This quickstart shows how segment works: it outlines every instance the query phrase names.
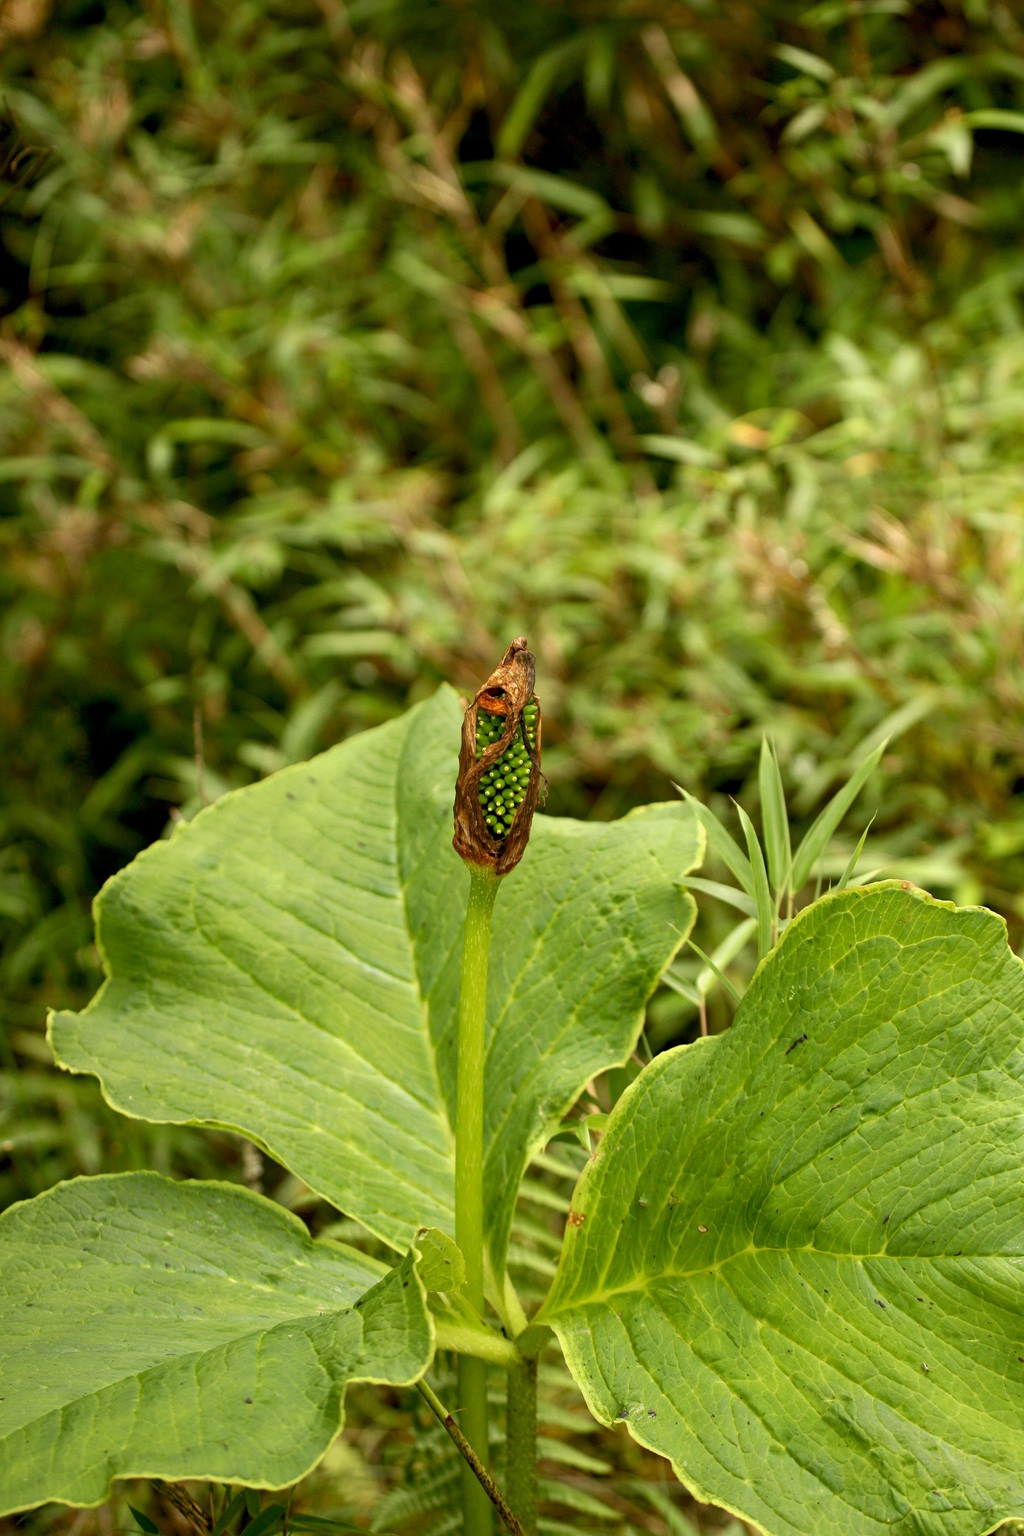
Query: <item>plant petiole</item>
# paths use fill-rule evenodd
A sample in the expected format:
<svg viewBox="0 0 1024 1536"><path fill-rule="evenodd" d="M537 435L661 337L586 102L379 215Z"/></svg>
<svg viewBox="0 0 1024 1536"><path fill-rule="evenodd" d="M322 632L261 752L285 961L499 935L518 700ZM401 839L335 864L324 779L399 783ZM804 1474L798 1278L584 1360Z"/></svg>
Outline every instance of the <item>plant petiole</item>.
<svg viewBox="0 0 1024 1536"><path fill-rule="evenodd" d="M500 877L489 866L471 864L471 883L464 930L458 1026L456 1103L455 1200L455 1239L465 1258L467 1278L462 1292L470 1306L483 1318L485 1305L483 1239L483 1119L486 999L491 920ZM486 1361L477 1355L459 1354L458 1379L460 1410L465 1436L485 1468L489 1460ZM486 1536L491 1528L490 1504L470 1466L464 1464L461 1485L465 1536Z"/></svg>
<svg viewBox="0 0 1024 1536"><path fill-rule="evenodd" d="M516 1344L489 1327L435 1319L435 1327L437 1347L451 1350L480 1362L493 1364L506 1369L522 1365L523 1357Z"/></svg>

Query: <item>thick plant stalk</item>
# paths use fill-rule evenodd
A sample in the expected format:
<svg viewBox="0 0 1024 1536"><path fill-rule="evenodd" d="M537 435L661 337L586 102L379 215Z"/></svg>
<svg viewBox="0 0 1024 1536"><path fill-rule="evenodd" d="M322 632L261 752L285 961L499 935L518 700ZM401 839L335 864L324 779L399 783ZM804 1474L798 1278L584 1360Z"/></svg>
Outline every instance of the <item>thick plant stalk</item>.
<svg viewBox="0 0 1024 1536"><path fill-rule="evenodd" d="M537 1536L537 1361L534 1357L508 1369L506 1439L506 1488L508 1500L522 1527L523 1536Z"/></svg>
<svg viewBox="0 0 1024 1536"><path fill-rule="evenodd" d="M457 1051L455 1185L455 1237L466 1263L465 1300L484 1317L483 1182L484 1066L487 977L492 915L499 880L517 866L526 848L541 789L541 709L534 694L535 660L524 636L513 639L500 662L465 711L454 810L454 847L471 871L471 885L464 932ZM458 1360L460 1427L483 1467L489 1466L486 1361L463 1353ZM492 1529L490 1500L468 1462L462 1464L463 1536L488 1536ZM524 1511L529 1531L535 1528L535 1492ZM523 1498L528 1480L525 1447L521 1452Z"/></svg>
<svg viewBox="0 0 1024 1536"><path fill-rule="evenodd" d="M465 1258L467 1279L462 1293L482 1317L484 1313L483 1211L483 1090L487 977L492 912L500 877L488 866L473 865L463 945L458 1032L455 1176L455 1239ZM460 1423L464 1435L485 1468L489 1466L487 1387L487 1362L462 1354L458 1360ZM492 1529L491 1503L470 1465L462 1464L462 1496L465 1536L487 1536Z"/></svg>

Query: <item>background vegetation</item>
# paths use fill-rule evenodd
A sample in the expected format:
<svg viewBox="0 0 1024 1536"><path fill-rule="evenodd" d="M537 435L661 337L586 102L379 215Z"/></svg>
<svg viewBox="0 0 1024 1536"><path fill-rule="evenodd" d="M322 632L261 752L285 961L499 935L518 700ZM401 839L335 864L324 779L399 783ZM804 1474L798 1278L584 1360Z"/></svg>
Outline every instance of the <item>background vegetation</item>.
<svg viewBox="0 0 1024 1536"><path fill-rule="evenodd" d="M4 189L0 235L0 1205L79 1172L136 1165L257 1180L322 1224L330 1215L227 1137L124 1123L89 1085L54 1073L40 1028L45 1005L80 1003L98 982L88 903L104 878L202 802L392 715L445 679L475 686L513 633L526 632L539 656L552 812L609 818L680 783L730 817L729 795L755 809L761 734L774 738L791 808L805 821L874 744L891 743L824 871L835 876L876 808L863 863L1003 912L1016 945L1024 927L1024 312L1024 22L1012 0L564 0L193 0L1 0ZM357 1395L354 1425L305 1499L390 1530L445 1504L445 1457L427 1432L405 1443L379 1394ZM578 1402L556 1371L549 1384L549 1449L562 1471L547 1530L683 1530L668 1482L616 1434L588 1465ZM548 1264L567 1172L564 1152L539 1174L520 1221L523 1262ZM697 1018L685 986L655 1000L652 1041L686 1038ZM702 898L705 945L728 932L726 909ZM129 1518L121 1506L67 1521L76 1534ZM729 1019L718 992L711 1027Z"/></svg>

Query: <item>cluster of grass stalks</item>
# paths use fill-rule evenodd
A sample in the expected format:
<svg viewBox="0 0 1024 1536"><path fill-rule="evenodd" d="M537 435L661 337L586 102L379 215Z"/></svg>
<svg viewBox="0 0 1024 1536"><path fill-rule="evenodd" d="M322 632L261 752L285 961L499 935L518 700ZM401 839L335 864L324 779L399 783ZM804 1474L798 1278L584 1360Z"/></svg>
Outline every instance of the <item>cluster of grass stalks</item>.
<svg viewBox="0 0 1024 1536"><path fill-rule="evenodd" d="M7 0L0 8L0 863L0 1204L96 1166L247 1173L230 1139L130 1125L105 1110L92 1086L55 1076L39 1028L44 1004L81 1002L99 978L87 907L101 880L201 803L396 713L445 678L472 685L513 633L527 633L537 656L551 812L609 818L680 783L731 817L731 795L756 808L761 737L771 736L797 830L871 748L890 742L833 855L836 876L875 809L862 863L1005 913L1017 944L1024 924L1024 497L1019 474L1024 418L1024 27L1006 0L925 0L877 7L857 0L680 0L642 12L625 0L456 7L433 0ZM699 1027L684 973L653 1009L659 1043ZM728 932L714 903L702 917L705 948ZM636 1528L676 1529L652 1508Z"/></svg>

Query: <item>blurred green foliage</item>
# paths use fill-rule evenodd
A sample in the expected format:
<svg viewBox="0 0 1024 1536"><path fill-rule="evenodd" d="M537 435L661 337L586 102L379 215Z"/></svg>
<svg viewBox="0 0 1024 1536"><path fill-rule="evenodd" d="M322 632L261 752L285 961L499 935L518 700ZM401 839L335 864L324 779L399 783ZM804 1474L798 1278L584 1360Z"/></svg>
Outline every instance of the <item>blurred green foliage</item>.
<svg viewBox="0 0 1024 1536"><path fill-rule="evenodd" d="M416 0L3 0L0 4L0 754L0 1204L99 1164L245 1173L229 1139L134 1126L105 1111L91 1085L54 1075L39 1028L45 1003L79 1004L100 978L87 909L102 879L205 800L392 715L445 679L474 688L513 634L526 632L539 656L551 811L608 818L681 784L731 817L730 794L756 808L760 739L774 739L788 802L803 824L879 740L891 741L828 871L835 878L877 806L861 863L1003 911L1018 943L1024 916L1024 311L1024 22L1011 0L705 0L446 3ZM685 987L658 1000L656 1039L697 1027ZM712 903L702 944L723 939Z"/></svg>

